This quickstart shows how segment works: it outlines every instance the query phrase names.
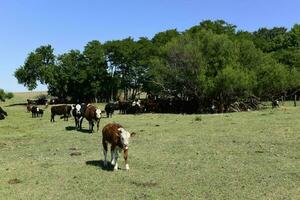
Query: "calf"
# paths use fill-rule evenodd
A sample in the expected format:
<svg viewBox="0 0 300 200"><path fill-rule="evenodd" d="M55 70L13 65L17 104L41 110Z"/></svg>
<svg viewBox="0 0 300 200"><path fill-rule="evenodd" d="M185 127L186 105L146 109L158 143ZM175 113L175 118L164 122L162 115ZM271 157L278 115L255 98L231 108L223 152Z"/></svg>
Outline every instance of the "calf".
<svg viewBox="0 0 300 200"><path fill-rule="evenodd" d="M135 133L130 133L125 130L120 124L113 123L109 123L103 128L102 133L102 142L104 150L103 149L104 157L104 165L107 166L107 157L108 143L111 144L111 164L114 165L114 170L118 170L118 166L117 162L118 156L118 151L124 151L125 166L126 170L129 170L128 157L128 152L129 138L135 135Z"/></svg>
<svg viewBox="0 0 300 200"><path fill-rule="evenodd" d="M60 105L58 106L52 106L51 109L51 120L49 121L54 122L55 122L54 117L56 115L64 115L61 118L61 119L64 118L64 121L68 121L68 118L71 114L70 115L72 108L70 105Z"/></svg>
<svg viewBox="0 0 300 200"><path fill-rule="evenodd" d="M32 106L31 110L32 116L32 118L36 117L40 117L38 116L42 117L43 115L43 113L44 111L36 106Z"/></svg>
<svg viewBox="0 0 300 200"><path fill-rule="evenodd" d="M7 112L5 112L0 106L0 120L6 119L5 118L5 116L9 116L7 114Z"/></svg>
<svg viewBox="0 0 300 200"><path fill-rule="evenodd" d="M97 128L97 133L99 130L99 125L101 117L101 110L90 104L89 103L86 107L86 109L83 108L82 111L83 115L80 120L80 129L82 126L82 122L83 118L86 118L89 123L89 129L92 134L93 132L94 122L96 122Z"/></svg>
<svg viewBox="0 0 300 200"><path fill-rule="evenodd" d="M277 107L279 107L279 101L277 100L273 100L272 103L272 107L273 109Z"/></svg>
<svg viewBox="0 0 300 200"><path fill-rule="evenodd" d="M72 108L72 114L75 120L75 125L77 129L77 130L81 129L80 125L79 121L80 123L80 118L82 117L82 113L81 110L82 106L79 104L75 104L77 105L73 105Z"/></svg>

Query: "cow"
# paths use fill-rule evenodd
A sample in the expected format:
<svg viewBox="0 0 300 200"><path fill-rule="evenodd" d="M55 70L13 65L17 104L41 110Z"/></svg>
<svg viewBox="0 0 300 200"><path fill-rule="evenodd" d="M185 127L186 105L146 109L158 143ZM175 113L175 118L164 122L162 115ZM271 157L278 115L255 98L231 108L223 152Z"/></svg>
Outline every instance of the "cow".
<svg viewBox="0 0 300 200"><path fill-rule="evenodd" d="M0 120L6 119L5 118L5 116L8 116L7 112L5 112L0 106Z"/></svg>
<svg viewBox="0 0 300 200"><path fill-rule="evenodd" d="M126 114L128 110L130 107L131 103L126 101L122 102L123 101L119 101L119 106L118 104L119 109L119 113L124 114Z"/></svg>
<svg viewBox="0 0 300 200"><path fill-rule="evenodd" d="M114 112L114 111L119 109L119 103L117 102L115 103L109 103L105 105L105 113L106 111L107 118L112 117L112 115Z"/></svg>
<svg viewBox="0 0 300 200"><path fill-rule="evenodd" d="M124 129L122 125L114 123L108 123L102 130L102 140L104 159L104 166L107 166L107 156L108 144L112 145L111 146L111 163L114 167L114 170L118 170L118 166L117 162L118 156L118 151L121 152L122 150L124 151L125 169L129 171L128 156L128 152L129 146L128 148L129 143L129 139L135 135L135 133L130 133Z"/></svg>
<svg viewBox="0 0 300 200"><path fill-rule="evenodd" d="M26 105L27 112L31 112L32 108L32 104L27 104L27 107Z"/></svg>
<svg viewBox="0 0 300 200"><path fill-rule="evenodd" d="M89 123L89 130L92 134L93 132L94 122L96 122L97 128L97 133L99 130L99 125L101 117L101 110L90 104L88 104L85 109L85 106L83 106L82 111L83 115L80 120L80 124L79 125L80 129L82 128L82 124L83 118L86 118Z"/></svg>
<svg viewBox="0 0 300 200"><path fill-rule="evenodd" d="M273 109L277 107L279 107L279 101L277 100L273 100L272 103L272 107Z"/></svg>
<svg viewBox="0 0 300 200"><path fill-rule="evenodd" d="M51 120L49 121L54 122L55 122L54 117L56 115L62 115L61 118L61 119L64 118L64 121L68 121L68 118L71 114L72 106L68 105L60 105L58 106L52 106L51 109Z"/></svg>
<svg viewBox="0 0 300 200"><path fill-rule="evenodd" d="M42 117L44 112L44 111L36 106L32 106L31 110L32 116L32 118L36 117L40 117L38 116Z"/></svg>
<svg viewBox="0 0 300 200"><path fill-rule="evenodd" d="M75 125L77 130L81 129L80 125L79 121L80 123L80 119L82 116L82 108L81 110L82 106L80 104L76 104L72 106L72 114L74 118L75 122Z"/></svg>

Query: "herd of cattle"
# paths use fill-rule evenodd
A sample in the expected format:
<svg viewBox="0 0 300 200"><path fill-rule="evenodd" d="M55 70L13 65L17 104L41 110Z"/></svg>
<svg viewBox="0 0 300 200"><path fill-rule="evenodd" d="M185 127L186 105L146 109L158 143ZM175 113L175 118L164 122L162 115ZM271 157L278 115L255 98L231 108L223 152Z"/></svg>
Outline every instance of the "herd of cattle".
<svg viewBox="0 0 300 200"><path fill-rule="evenodd" d="M119 113L126 114L135 114L145 112L157 112L166 113L164 112L173 113L188 113L192 112L193 102L189 102L181 101L142 101L138 100L131 102L121 102L109 103L105 105L105 110L107 118L112 117L115 110L119 110ZM108 123L102 130L102 140L104 159L104 166L107 166L107 159L108 143L111 147L111 164L115 170L118 170L118 166L117 162L118 158L118 152L124 151L125 169L129 171L128 156L128 147L130 138L136 134L134 132L130 133L124 129L122 125L115 123ZM69 117L73 116L75 120L75 126L77 130L82 130L82 124L84 117L89 123L89 130L92 134L95 122L97 126L97 133L99 130L99 125L101 117L101 110L93 105L82 103L83 104L65 105L53 105L51 108L51 122L55 122L54 116L59 115L62 120L62 118L67 121ZM39 117L43 117L44 110L35 105L30 104L33 102L28 102L27 107L27 112L31 112L32 118ZM5 118L8 114L0 106L0 120ZM274 108L279 106L279 101L272 101L272 107Z"/></svg>

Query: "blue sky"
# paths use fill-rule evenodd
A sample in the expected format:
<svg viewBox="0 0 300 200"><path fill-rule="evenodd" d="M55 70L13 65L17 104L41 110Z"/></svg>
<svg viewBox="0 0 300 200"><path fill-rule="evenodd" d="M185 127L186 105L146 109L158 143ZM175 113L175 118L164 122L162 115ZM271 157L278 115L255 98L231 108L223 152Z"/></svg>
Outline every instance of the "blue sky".
<svg viewBox="0 0 300 200"><path fill-rule="evenodd" d="M121 39L130 36L137 38L144 36L151 38L158 32L175 28L182 31L204 20L209 19L213 20L222 19L230 23L237 25L238 29L253 31L261 27L267 27L282 26L290 28L296 23L300 23L300 17L299 13L300 1L294 0L189 0L105 0L13 0L0 0L0 87L7 91L13 92L20 91L27 91L27 89L17 82L13 74L16 69L23 64L25 59L29 53L41 45L47 44L51 44L54 49L56 54L60 54L72 49L77 49L82 50L85 44L94 39L104 42L108 40ZM46 90L46 86L40 86L35 90Z"/></svg>

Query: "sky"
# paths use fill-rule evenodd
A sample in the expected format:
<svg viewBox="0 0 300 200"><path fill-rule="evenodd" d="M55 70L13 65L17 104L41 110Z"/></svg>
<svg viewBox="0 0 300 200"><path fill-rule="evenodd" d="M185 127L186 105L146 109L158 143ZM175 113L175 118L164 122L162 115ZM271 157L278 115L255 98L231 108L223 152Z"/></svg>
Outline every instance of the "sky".
<svg viewBox="0 0 300 200"><path fill-rule="evenodd" d="M92 40L98 40L103 43L109 40L123 39L130 36L136 39L140 37L145 37L152 38L156 33L170 29L176 29L179 31L184 31L190 27L198 24L204 20L213 20L222 19L229 23L236 25L238 30L254 31L262 27L271 28L277 26L283 26L290 29L296 23L300 23L300 17L299 13L300 1L295 0L177 0L75 0L0 0L0 87L8 92L24 92L29 90L21 84L20 85L14 75L15 70L23 64L28 54L39 46L49 44L55 49L55 54L61 54L73 49L82 50L87 43ZM34 90L38 91L47 90L46 85L40 85Z"/></svg>

